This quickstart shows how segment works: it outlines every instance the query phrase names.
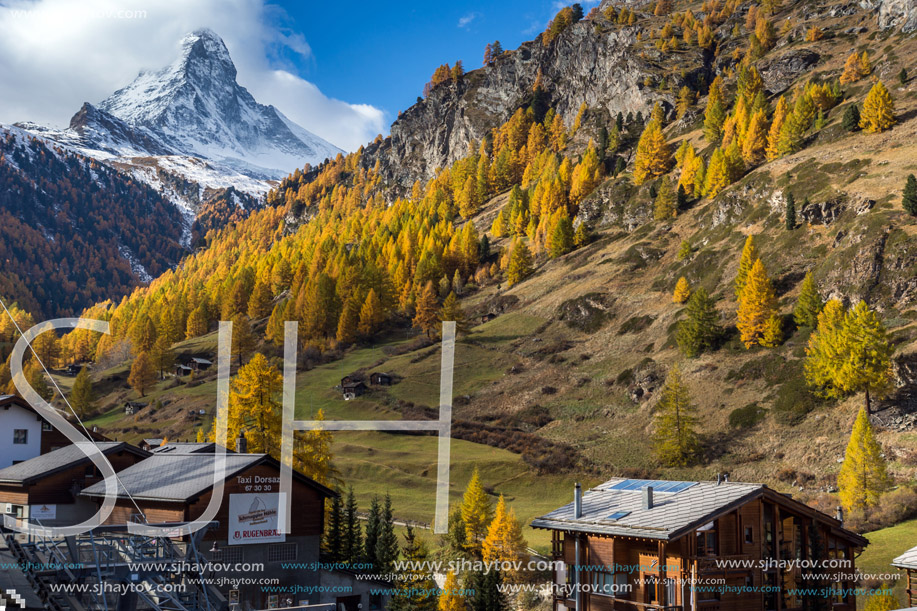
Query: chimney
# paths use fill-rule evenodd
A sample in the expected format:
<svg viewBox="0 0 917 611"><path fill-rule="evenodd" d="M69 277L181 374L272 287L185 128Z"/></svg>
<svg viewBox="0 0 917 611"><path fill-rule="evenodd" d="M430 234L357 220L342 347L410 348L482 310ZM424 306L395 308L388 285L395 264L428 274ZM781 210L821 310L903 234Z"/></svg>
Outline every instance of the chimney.
<svg viewBox="0 0 917 611"><path fill-rule="evenodd" d="M580 483L575 483L574 506L574 518L578 519L582 517L582 491Z"/></svg>
<svg viewBox="0 0 917 611"><path fill-rule="evenodd" d="M721 475L722 474L718 473L717 474L716 484L719 485L721 484Z"/></svg>
<svg viewBox="0 0 917 611"><path fill-rule="evenodd" d="M240 431L239 437L236 440L236 452L242 454L247 453L247 441L244 434L244 431Z"/></svg>
<svg viewBox="0 0 917 611"><path fill-rule="evenodd" d="M842 506L838 506L837 505L835 518L842 524L843 524L844 519L843 510Z"/></svg>
<svg viewBox="0 0 917 611"><path fill-rule="evenodd" d="M648 486L643 489L643 509L647 510L653 508L653 486Z"/></svg>
<svg viewBox="0 0 917 611"><path fill-rule="evenodd" d="M724 483L728 483L729 479L728 481L729 474L727 473L726 473L724 475Z"/></svg>

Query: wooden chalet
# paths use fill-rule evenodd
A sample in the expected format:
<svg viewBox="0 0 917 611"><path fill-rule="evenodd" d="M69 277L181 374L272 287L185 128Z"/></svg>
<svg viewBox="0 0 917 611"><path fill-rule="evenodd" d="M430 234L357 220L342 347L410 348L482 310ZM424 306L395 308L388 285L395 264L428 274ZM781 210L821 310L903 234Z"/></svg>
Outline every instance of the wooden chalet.
<svg viewBox="0 0 917 611"><path fill-rule="evenodd" d="M917 607L917 547L913 547L900 556L894 559L891 564L899 569L903 569L906 573L906 580L905 601L907 606L912 607Z"/></svg>
<svg viewBox="0 0 917 611"><path fill-rule="evenodd" d="M554 611L656 610L661 611L776 611L811 608L816 604L843 611L856 609L854 559L869 542L863 537L844 528L841 521L758 483L640 480L615 478L582 494L577 484L573 502L533 521L532 527L552 530L553 554L556 563L554 579ZM844 568L825 571L806 567L797 561L832 561L845 560ZM796 589L822 587L830 601L816 601ZM837 582L821 583L815 573L837 576Z"/></svg>
<svg viewBox="0 0 917 611"><path fill-rule="evenodd" d="M374 372L370 374L370 384L377 386L391 386L393 383L393 377L391 374L384 372Z"/></svg>
<svg viewBox="0 0 917 611"><path fill-rule="evenodd" d="M5 513L19 518L40 520L44 526L77 523L91 517L97 510L95 504L78 496L83 489L102 481L101 473L80 446L90 446L89 441L79 444L71 444L0 470L0 508ZM117 473L149 457L149 453L124 442L101 442L96 444Z"/></svg>

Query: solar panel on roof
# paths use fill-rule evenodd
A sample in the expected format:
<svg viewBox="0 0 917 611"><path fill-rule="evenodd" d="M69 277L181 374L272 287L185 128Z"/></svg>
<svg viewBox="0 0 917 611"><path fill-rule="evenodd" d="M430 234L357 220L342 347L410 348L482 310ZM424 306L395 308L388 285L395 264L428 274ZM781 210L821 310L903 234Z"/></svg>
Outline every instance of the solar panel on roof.
<svg viewBox="0 0 917 611"><path fill-rule="evenodd" d="M618 511L610 515L609 515L607 519L612 520L619 520L627 516L632 512L629 511Z"/></svg>
<svg viewBox="0 0 917 611"><path fill-rule="evenodd" d="M627 479L619 482L609 487L607 490L612 491L633 491L642 489L648 486L652 486L655 492L676 494L697 484L697 482L691 482L658 480Z"/></svg>

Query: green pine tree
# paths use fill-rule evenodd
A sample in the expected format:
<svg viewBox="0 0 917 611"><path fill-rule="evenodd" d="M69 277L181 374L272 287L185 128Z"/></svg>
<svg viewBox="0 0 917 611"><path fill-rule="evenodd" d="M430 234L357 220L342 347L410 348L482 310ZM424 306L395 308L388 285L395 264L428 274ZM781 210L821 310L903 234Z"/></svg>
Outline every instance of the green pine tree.
<svg viewBox="0 0 917 611"><path fill-rule="evenodd" d="M362 530L358 514L357 504L352 485L348 491L347 497L343 512L342 547L342 562L357 563L361 561L363 557L363 543Z"/></svg>
<svg viewBox="0 0 917 611"><path fill-rule="evenodd" d="M687 317L679 322L676 334L677 343L683 354L688 357L694 357L705 351L713 349L722 334L722 329L720 325L720 315L715 306L714 302L703 287L699 287L692 295L688 301L686 311Z"/></svg>
<svg viewBox="0 0 917 611"><path fill-rule="evenodd" d="M907 213L913 216L917 216L917 179L914 174L910 174L907 178L904 190L902 196L902 206Z"/></svg>
<svg viewBox="0 0 917 611"><path fill-rule="evenodd" d="M343 560L344 534L343 536L344 523L344 519L342 503L340 494L336 494L332 499L329 513L328 522L324 538L324 550L330 560L334 562Z"/></svg>
<svg viewBox="0 0 917 611"><path fill-rule="evenodd" d="M818 292L813 276L811 272L807 272L801 285L799 296L793 310L794 321L798 327L808 327L814 329L818 321L818 316L822 309L824 304Z"/></svg>
<svg viewBox="0 0 917 611"><path fill-rule="evenodd" d="M847 107L842 118L842 128L849 132L853 132L859 129L860 117L859 109L855 103L851 103Z"/></svg>
<svg viewBox="0 0 917 611"><path fill-rule="evenodd" d="M786 198L785 227L789 230L795 230L797 222L796 217L795 199L792 193L787 193Z"/></svg>
<svg viewBox="0 0 917 611"><path fill-rule="evenodd" d="M384 500L380 514L379 529L379 538L375 546L375 559L374 563L377 571L384 573L389 573L394 570L394 564L398 557L399 553L397 537L395 531L394 520L390 495L387 493Z"/></svg>

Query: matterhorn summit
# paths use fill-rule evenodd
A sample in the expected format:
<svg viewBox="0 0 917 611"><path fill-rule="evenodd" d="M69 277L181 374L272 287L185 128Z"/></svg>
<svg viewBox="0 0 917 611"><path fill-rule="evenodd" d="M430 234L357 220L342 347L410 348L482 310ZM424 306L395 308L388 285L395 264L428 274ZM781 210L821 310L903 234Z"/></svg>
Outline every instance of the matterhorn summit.
<svg viewBox="0 0 917 611"><path fill-rule="evenodd" d="M258 103L247 89L237 83L237 70L222 39L210 29L199 29L181 39L179 56L172 64L158 71L143 71L128 85L97 104L86 103L73 117L67 130L51 130L28 122L19 126L90 156L120 165L132 166L150 183L162 183L164 172L195 182L203 188L234 188L255 195L261 195L276 181L307 164L316 164L341 152L339 148L294 123L273 106Z"/></svg>

